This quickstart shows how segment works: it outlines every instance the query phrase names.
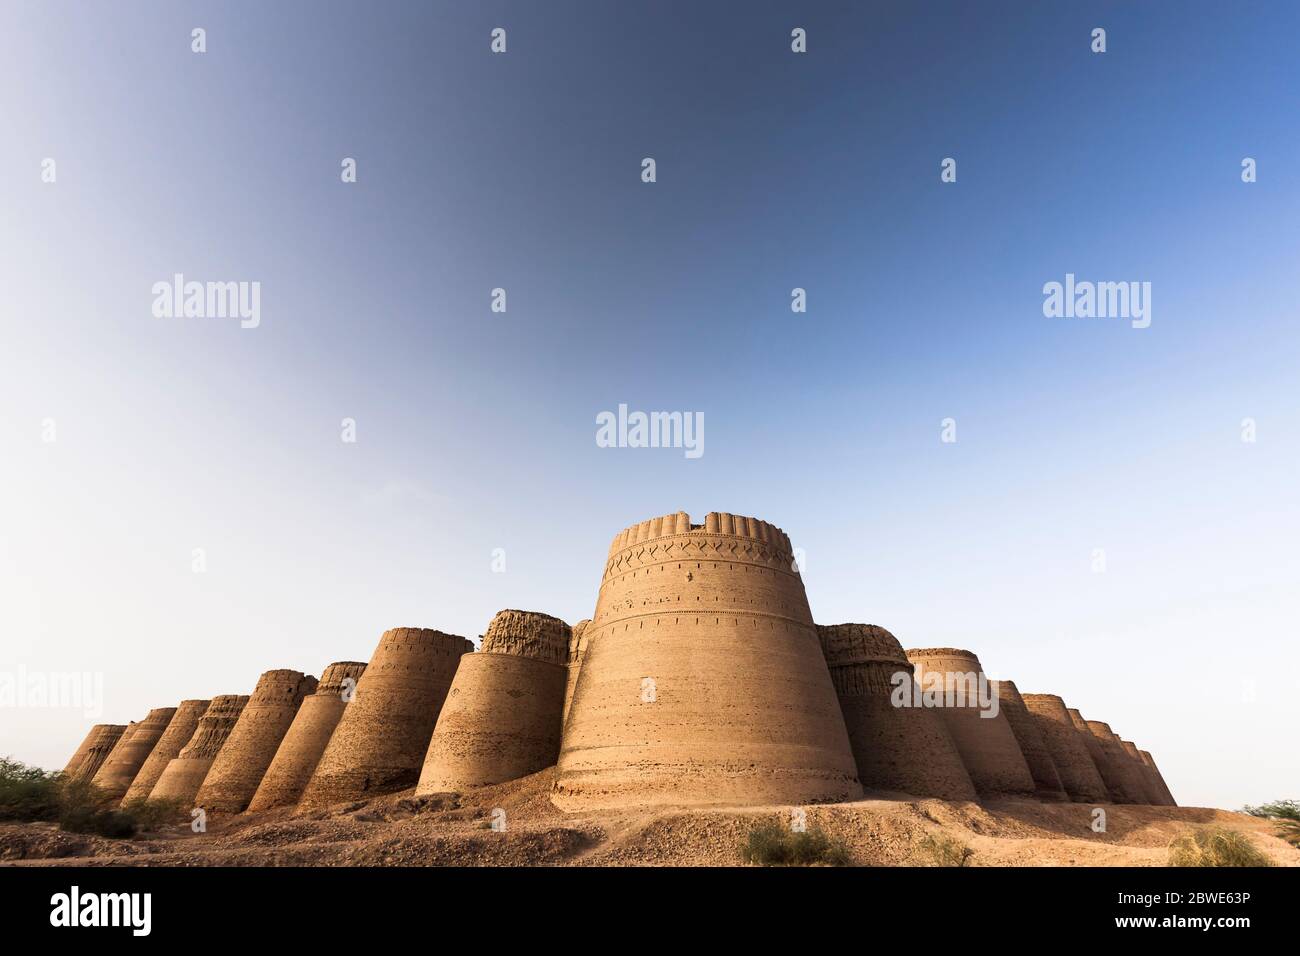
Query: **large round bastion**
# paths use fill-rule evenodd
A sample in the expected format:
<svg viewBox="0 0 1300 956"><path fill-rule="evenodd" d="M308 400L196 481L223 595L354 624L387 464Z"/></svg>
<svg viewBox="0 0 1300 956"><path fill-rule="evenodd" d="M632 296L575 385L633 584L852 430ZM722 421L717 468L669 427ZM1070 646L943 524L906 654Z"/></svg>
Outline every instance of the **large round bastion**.
<svg viewBox="0 0 1300 956"><path fill-rule="evenodd" d="M1168 805L1163 790L1156 778L1142 759L1136 745L1132 742L1118 737L1118 742L1125 754L1136 768L1145 788L1151 805Z"/></svg>
<svg viewBox="0 0 1300 956"><path fill-rule="evenodd" d="M389 630L383 634L356 687L354 698L345 710L299 802L299 812L403 790L416 785L436 722L462 656L474 650L474 644L465 638L430 629L402 627Z"/></svg>
<svg viewBox="0 0 1300 956"><path fill-rule="evenodd" d="M1123 790L1129 798L1126 802L1142 805L1151 805L1154 798L1150 792L1143 771L1133 763L1120 745L1119 739L1107 722L1085 719L1085 724L1100 743L1103 751L1123 782Z"/></svg>
<svg viewBox="0 0 1300 956"><path fill-rule="evenodd" d="M149 799L191 805L215 760L223 748L249 698L245 695L219 695L214 697L198 722L192 736L176 757L169 762L149 795Z"/></svg>
<svg viewBox="0 0 1300 956"><path fill-rule="evenodd" d="M953 648L907 649L907 657L917 668L916 678L924 689L930 686L931 675L940 674L945 694L940 706L934 708L944 721L955 743L975 787L981 795L1031 794L1036 792L1035 783L999 698L996 706L982 707L978 701L979 687L987 682L978 657L968 650ZM989 694L997 690L988 682Z"/></svg>
<svg viewBox="0 0 1300 956"><path fill-rule="evenodd" d="M516 779L556 764L559 752L571 630L564 621L546 614L505 609L493 617L478 652L462 656L432 736L416 792L420 795L449 792Z"/></svg>
<svg viewBox="0 0 1300 956"><path fill-rule="evenodd" d="M93 778L110 754L127 728L126 725L98 724L93 726L62 772L73 779Z"/></svg>
<svg viewBox="0 0 1300 956"><path fill-rule="evenodd" d="M240 812L246 809L302 703L317 687L317 678L292 669L274 669L263 674L215 760L195 799L197 805L215 811Z"/></svg>
<svg viewBox="0 0 1300 956"><path fill-rule="evenodd" d="M934 709L911 706L910 694L905 702L910 706L895 706L894 694L900 672L910 682L914 670L898 640L887 630L875 625L849 623L816 627L843 714L862 787L951 800L977 800L976 791L943 720Z"/></svg>
<svg viewBox="0 0 1300 956"><path fill-rule="evenodd" d="M167 765L175 758L192 736L202 715L210 704L209 700L194 699L181 701L174 714L135 776L123 798L123 803L147 799Z"/></svg>
<svg viewBox="0 0 1300 956"><path fill-rule="evenodd" d="M1172 793L1150 753L1144 750L1139 750L1139 754L1144 763L1148 766L1158 783L1167 805L1172 806L1178 805Z"/></svg>
<svg viewBox="0 0 1300 956"><path fill-rule="evenodd" d="M1110 747L1094 733L1080 711L1074 708L1067 708L1067 713L1085 745L1106 786L1111 802L1123 804L1139 804L1143 802L1142 789L1136 788L1131 775Z"/></svg>
<svg viewBox="0 0 1300 956"><path fill-rule="evenodd" d="M849 739L787 536L777 527L755 518L723 513L708 513L703 524L693 524L685 512L641 521L617 535L610 548L594 614L582 637L586 643L564 731L553 801L563 810L639 805L797 804L850 800L862 796Z"/></svg>
<svg viewBox="0 0 1300 956"><path fill-rule="evenodd" d="M176 711L175 707L153 708L142 722L136 725L129 738L118 745L93 778L92 783L101 790L111 804L120 802L129 789L136 776L169 724Z"/></svg>
<svg viewBox="0 0 1300 956"><path fill-rule="evenodd" d="M1000 706L1005 713L1034 780L1037 795L1044 800L1068 800L1068 796L1054 761L1038 727L1014 682L1009 680L993 681L998 693Z"/></svg>
<svg viewBox="0 0 1300 956"><path fill-rule="evenodd" d="M1085 744L1074 725L1062 698L1052 694L1023 694L1022 700L1038 728L1068 795L1074 802L1091 803L1105 803L1110 801L1109 792Z"/></svg>
<svg viewBox="0 0 1300 956"><path fill-rule="evenodd" d="M296 804L304 791L366 667L365 662L334 662L326 667L315 692L304 699L248 806L249 812Z"/></svg>

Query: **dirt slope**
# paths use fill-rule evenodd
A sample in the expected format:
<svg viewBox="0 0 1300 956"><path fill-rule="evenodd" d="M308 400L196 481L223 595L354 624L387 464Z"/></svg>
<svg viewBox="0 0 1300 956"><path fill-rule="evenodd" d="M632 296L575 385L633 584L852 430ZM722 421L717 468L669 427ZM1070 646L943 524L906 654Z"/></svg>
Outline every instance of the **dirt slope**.
<svg viewBox="0 0 1300 956"><path fill-rule="evenodd" d="M633 810L563 814L549 800L553 768L526 778L460 795L414 798L410 791L296 818L287 810L231 816L211 815L207 834L193 834L185 823L125 841L64 833L46 824L0 824L0 862L12 865L633 865L741 865L737 848L754 824L789 818L789 807ZM1092 806L1016 799L968 803L908 799L900 798L806 807L808 825L817 826L848 844L855 863L863 865L912 865L933 863L920 845L929 834L942 834L972 848L971 866L1165 865L1169 840L1190 827L1212 823L1243 831L1279 865L1300 865L1300 852L1275 837L1268 821L1214 809L1108 806L1106 833L1091 831ZM492 820L504 812L505 830L492 830Z"/></svg>

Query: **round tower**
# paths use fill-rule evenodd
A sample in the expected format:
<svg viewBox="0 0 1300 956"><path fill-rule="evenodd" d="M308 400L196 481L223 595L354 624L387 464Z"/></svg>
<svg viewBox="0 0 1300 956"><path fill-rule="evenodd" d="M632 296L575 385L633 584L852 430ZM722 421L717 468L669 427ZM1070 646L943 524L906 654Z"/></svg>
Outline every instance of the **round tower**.
<svg viewBox="0 0 1300 956"><path fill-rule="evenodd" d="M105 768L117 758L120 761L126 752L130 741L140 727L140 722L129 721L124 730L96 771L86 775L86 779L97 786L102 786L98 781Z"/></svg>
<svg viewBox="0 0 1300 956"><path fill-rule="evenodd" d="M1150 753L1144 750L1139 750L1139 754L1143 761L1153 773L1160 787L1167 806L1176 806L1178 805L1169 788Z"/></svg>
<svg viewBox="0 0 1300 956"><path fill-rule="evenodd" d="M567 661L566 685L562 715L562 724L567 721L574 691L580 671L582 659L586 648L585 632L592 621L585 619L572 626Z"/></svg>
<svg viewBox="0 0 1300 956"><path fill-rule="evenodd" d="M384 632L357 686L354 699L345 710L299 802L299 811L316 809L336 803L365 799L415 786L440 711L461 658L473 649L473 643L463 637L423 628L397 628Z"/></svg>
<svg viewBox="0 0 1300 956"><path fill-rule="evenodd" d="M1166 805L1163 792L1155 778L1141 758L1135 744L1117 736L1115 741L1120 746L1144 789L1148 804L1154 806Z"/></svg>
<svg viewBox="0 0 1300 956"><path fill-rule="evenodd" d="M1057 768L1036 723L1030 714L1014 682L1007 680L993 681L998 693L1000 704L1006 715L1035 783L1037 795L1043 800L1064 801L1069 799Z"/></svg>
<svg viewBox="0 0 1300 956"><path fill-rule="evenodd" d="M565 622L546 614L505 609L495 616L482 640L480 651L462 657L433 733L416 792L421 795L456 791L516 779L554 765L558 758L571 630Z"/></svg>
<svg viewBox="0 0 1300 956"><path fill-rule="evenodd" d="M117 747L92 781L112 802L120 802L149 755L176 713L176 706L151 709L145 718L136 725L129 739Z"/></svg>
<svg viewBox="0 0 1300 956"><path fill-rule="evenodd" d="M186 806L192 805L198 792L215 760L226 742L249 698L243 695L220 695L213 698L196 725L193 735L176 757L168 763L149 796L149 800L174 801Z"/></svg>
<svg viewBox="0 0 1300 956"><path fill-rule="evenodd" d="M1106 786L1111 802L1122 804L1137 804L1142 802L1142 794L1134 790L1130 776L1124 772L1123 766L1117 763L1114 755L1092 731L1088 723L1077 709L1068 708L1067 713L1085 745L1094 763Z"/></svg>
<svg viewBox="0 0 1300 956"><path fill-rule="evenodd" d="M1035 793L1035 783L995 689L984 675L978 657L968 650L952 648L908 649L907 657L916 667L916 678L922 689L934 689L939 706L934 708L946 724L977 791L983 795ZM981 695L989 703L987 707L980 705Z"/></svg>
<svg viewBox="0 0 1300 956"><path fill-rule="evenodd" d="M1038 728L1068 795L1075 802L1087 803L1110 802L1109 792L1084 742L1079 735L1060 696L1047 694L1022 694L1022 700Z"/></svg>
<svg viewBox="0 0 1300 956"><path fill-rule="evenodd" d="M796 804L857 799L861 794L847 733L787 536L769 523L733 514L710 513L699 526L680 512L644 521L618 534L611 545L593 618L582 638L586 643L564 734L553 801L563 809L662 804Z"/></svg>
<svg viewBox="0 0 1300 956"><path fill-rule="evenodd" d="M203 713L210 704L210 700L185 700L180 703L170 721L132 781L123 798L124 803L148 798L167 764L176 757L192 736Z"/></svg>
<svg viewBox="0 0 1300 956"><path fill-rule="evenodd" d="M233 728L226 744L218 754L195 799L197 805L209 810L235 813L245 810L304 699L316 690L317 679L296 670L278 669L263 673Z"/></svg>
<svg viewBox="0 0 1300 956"><path fill-rule="evenodd" d="M903 706L895 706L896 675L905 673L909 686L914 670L897 639L888 630L875 625L850 623L816 627L820 642L840 704L860 780L864 788L897 791L914 795L961 801L977 800L976 792L953 741L940 716L933 709L911 706L910 694Z"/></svg>
<svg viewBox="0 0 1300 956"><path fill-rule="evenodd" d="M104 728L111 725L93 725L88 732L61 772L65 776L71 777L79 766L84 762L92 744Z"/></svg>
<svg viewBox="0 0 1300 956"><path fill-rule="evenodd" d="M253 812L297 804L350 700L366 667L364 662L335 662L326 667L315 693L305 698L249 804L248 811Z"/></svg>
<svg viewBox="0 0 1300 956"><path fill-rule="evenodd" d="M97 724L93 726L87 736L64 769L63 773L73 779L93 778L109 755L126 729L126 725Z"/></svg>
<svg viewBox="0 0 1300 956"><path fill-rule="evenodd" d="M1131 763L1119 744L1118 738L1107 723L1099 721L1085 720L1085 724L1089 731L1099 741L1101 748L1120 783L1121 791L1125 797L1124 802L1145 805L1150 804L1150 796L1141 774Z"/></svg>

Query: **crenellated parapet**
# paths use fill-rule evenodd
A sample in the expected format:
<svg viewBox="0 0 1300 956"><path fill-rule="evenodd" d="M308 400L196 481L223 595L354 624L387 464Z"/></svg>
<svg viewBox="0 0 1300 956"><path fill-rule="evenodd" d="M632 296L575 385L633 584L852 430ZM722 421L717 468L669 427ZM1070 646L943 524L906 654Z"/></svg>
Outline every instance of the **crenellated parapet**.
<svg viewBox="0 0 1300 956"><path fill-rule="evenodd" d="M558 665L565 665L568 659L571 630L568 624L559 619L543 613L509 609L497 612L482 639L480 651L484 653L508 654L542 661Z"/></svg>
<svg viewBox="0 0 1300 956"><path fill-rule="evenodd" d="M709 512L703 524L692 524L687 513L678 512L638 523L616 535L611 545L604 575L608 578L637 568L675 560L718 560L741 561L782 569L797 576L789 537L780 529L766 521L728 513Z"/></svg>
<svg viewBox="0 0 1300 956"><path fill-rule="evenodd" d="M353 682L353 689L367 667L366 662L346 661L332 663L325 669L316 690L315 695L340 696L344 690L345 682L349 680Z"/></svg>
<svg viewBox="0 0 1300 956"><path fill-rule="evenodd" d="M572 692L564 729L554 801L565 809L641 804L808 802L855 798L861 793L844 725L787 536L771 523L729 513L710 513L699 526L683 511L636 523L615 536L609 552L595 612L577 644L579 670L571 660Z"/></svg>
<svg viewBox="0 0 1300 956"><path fill-rule="evenodd" d="M817 631L828 666L833 668L857 664L876 663L897 664L910 671L911 666L901 645L894 635L884 628L876 625L847 623L832 625L817 625Z"/></svg>
<svg viewBox="0 0 1300 956"><path fill-rule="evenodd" d="M480 651L463 657L438 718L425 757L416 792L421 795L450 792L517 779L554 765L559 754L569 651L573 631L564 621L543 613L507 609L495 615L484 636Z"/></svg>
<svg viewBox="0 0 1300 956"><path fill-rule="evenodd" d="M180 752L177 759L210 759L215 757L226 740L250 698L246 695L219 695L214 697L199 721L193 736Z"/></svg>

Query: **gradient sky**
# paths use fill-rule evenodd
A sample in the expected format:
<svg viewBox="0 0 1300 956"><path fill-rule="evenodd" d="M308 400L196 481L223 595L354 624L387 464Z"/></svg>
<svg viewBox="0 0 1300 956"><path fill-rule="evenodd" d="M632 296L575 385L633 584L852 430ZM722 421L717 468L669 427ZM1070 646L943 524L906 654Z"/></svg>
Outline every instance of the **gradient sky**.
<svg viewBox="0 0 1300 956"><path fill-rule="evenodd" d="M1180 803L1229 807L1300 795L1300 717L1297 305L1300 8L1291 3L544 3L7 3L0 12L0 269L0 671L102 673L104 721L123 723L185 698L249 692L262 670L367 658L384 628L413 624L476 637L501 607L545 610L572 622L591 615L609 540L626 525L669 511L735 511L778 523L807 554L804 578L816 620L881 623L908 647L954 645L976 650L989 674L1064 699L1154 754ZM1152 324L1044 318L1042 285L1065 277L1152 282ZM153 318L151 286L179 272L192 279L260 281L262 321ZM703 412L706 451L597 448L595 416L618 407ZM75 708L0 707L0 754L60 768L92 722ZM809 53L789 52L793 26L808 29ZM508 54L487 50L495 26L508 29ZM1108 53L1089 52L1094 26L1108 29ZM957 158L958 183L940 183L939 162ZM359 183L339 182L346 156L358 159ZM192 27L207 29L208 53L190 52ZM790 312L794 286L808 289L808 313ZM639 181L644 156L658 161L658 183ZM488 310L496 286L507 288L508 313ZM1240 181L1245 156L1258 160L1258 183ZM957 443L939 441L943 418L957 419ZM356 444L340 441L342 418L357 420ZM43 158L57 160L57 183L40 182ZM207 573L191 572L192 549L206 550ZM1241 442L1242 419L1257 421L1258 441ZM492 572L492 549L505 549L506 573Z"/></svg>

